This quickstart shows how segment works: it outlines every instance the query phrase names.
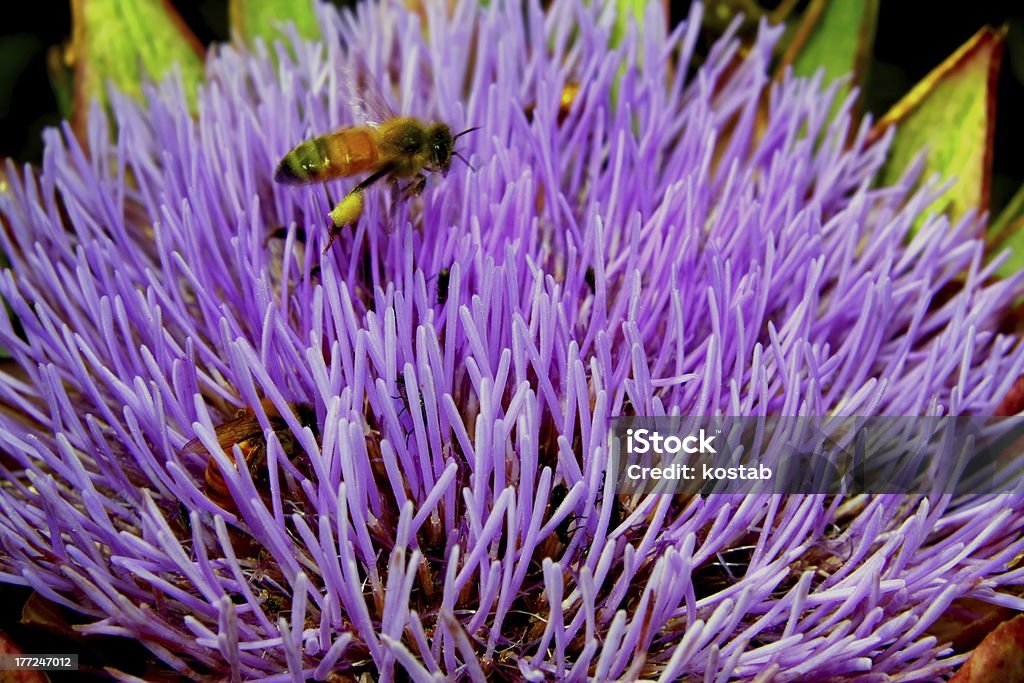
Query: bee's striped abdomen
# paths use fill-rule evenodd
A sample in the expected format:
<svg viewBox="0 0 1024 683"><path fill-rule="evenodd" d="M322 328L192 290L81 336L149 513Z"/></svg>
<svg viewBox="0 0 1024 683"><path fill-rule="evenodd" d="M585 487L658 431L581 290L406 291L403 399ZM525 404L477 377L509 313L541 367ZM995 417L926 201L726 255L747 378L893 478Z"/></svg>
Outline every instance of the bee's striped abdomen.
<svg viewBox="0 0 1024 683"><path fill-rule="evenodd" d="M325 181L366 172L375 168L379 161L378 133L371 128L347 128L303 142L296 147L282 159L275 174L275 181L290 184L300 184Z"/></svg>

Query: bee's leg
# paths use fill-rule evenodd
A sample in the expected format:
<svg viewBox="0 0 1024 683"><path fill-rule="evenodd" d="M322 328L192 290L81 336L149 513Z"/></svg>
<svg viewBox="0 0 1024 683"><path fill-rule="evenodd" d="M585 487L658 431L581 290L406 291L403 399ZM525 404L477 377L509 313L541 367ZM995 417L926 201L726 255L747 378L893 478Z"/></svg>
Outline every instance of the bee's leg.
<svg viewBox="0 0 1024 683"><path fill-rule="evenodd" d="M362 214L364 205L363 198L363 191L394 170L394 164L387 164L361 182L346 195L334 208L329 215L332 224L329 233L329 239L322 252L326 253L342 230L347 226L356 224Z"/></svg>
<svg viewBox="0 0 1024 683"><path fill-rule="evenodd" d="M586 516L570 515L555 530L562 544L566 544L571 540L571 536L581 529L585 528Z"/></svg>
<svg viewBox="0 0 1024 683"><path fill-rule="evenodd" d="M428 178L423 174L419 174L402 189L402 199L404 200L419 196L423 193Z"/></svg>
<svg viewBox="0 0 1024 683"><path fill-rule="evenodd" d="M327 252L344 227L357 223L363 211L363 191L359 185L342 199L330 213L332 224L329 230L329 239L322 252Z"/></svg>
<svg viewBox="0 0 1024 683"><path fill-rule="evenodd" d="M396 203L403 197L404 186L401 186L397 178L393 177L389 180L389 196L390 204L394 205Z"/></svg>
<svg viewBox="0 0 1024 683"><path fill-rule="evenodd" d="M341 231L340 229L336 229L332 227L329 232L329 237L327 242L322 251L322 255L326 255L333 243L340 233Z"/></svg>
<svg viewBox="0 0 1024 683"><path fill-rule="evenodd" d="M396 417L401 417L408 409L408 405L407 400L400 396L392 396L393 399L402 401L401 405L401 409L396 415Z"/></svg>

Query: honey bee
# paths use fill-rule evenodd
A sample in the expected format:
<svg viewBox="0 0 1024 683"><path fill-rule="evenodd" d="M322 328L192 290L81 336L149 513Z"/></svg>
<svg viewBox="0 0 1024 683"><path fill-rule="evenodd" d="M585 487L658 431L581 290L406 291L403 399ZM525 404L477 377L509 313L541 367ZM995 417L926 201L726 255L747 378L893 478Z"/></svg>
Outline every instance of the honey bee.
<svg viewBox="0 0 1024 683"><path fill-rule="evenodd" d="M258 419L252 409L239 410L234 418L217 426L215 430L219 445L226 453L231 453L233 446L238 445L242 452L250 474L256 486L265 488L269 486L266 464L267 443ZM184 446L183 453L206 454L208 458L205 474L205 494L212 501L228 512L237 512L237 508L219 466L199 440L195 438ZM299 441L289 428L285 419L270 401L265 399L260 403L280 443L282 450L289 459L293 459L302 450ZM303 403L288 404L294 415L302 425L317 431L315 411L311 405Z"/></svg>
<svg viewBox="0 0 1024 683"><path fill-rule="evenodd" d="M460 137L479 128L469 128L453 136L447 124L436 122L427 124L415 118L391 116L377 125L343 128L301 143L289 152L278 165L274 178L279 183L296 185L322 182L367 173L371 173L344 197L329 214L331 222L329 239L324 249L325 253L344 227L356 224L364 211L363 191L386 176L394 182L409 179L401 190L402 198L417 196L425 189L427 177L423 172L439 172L446 177L454 156L470 165L453 147Z"/></svg>

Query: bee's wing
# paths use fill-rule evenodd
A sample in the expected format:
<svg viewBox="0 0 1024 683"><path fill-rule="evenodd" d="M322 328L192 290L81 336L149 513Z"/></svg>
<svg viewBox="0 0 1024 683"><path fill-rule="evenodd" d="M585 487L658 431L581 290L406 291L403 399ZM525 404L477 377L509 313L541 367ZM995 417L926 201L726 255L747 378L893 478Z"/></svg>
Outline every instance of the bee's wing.
<svg viewBox="0 0 1024 683"><path fill-rule="evenodd" d="M185 456L190 455L209 455L207 450L199 438L194 438L184 445L181 450L181 455Z"/></svg>
<svg viewBox="0 0 1024 683"><path fill-rule="evenodd" d="M373 75L365 61L359 59L346 73L345 81L347 99L356 124L377 127L380 123L399 116L389 102L383 88L377 78Z"/></svg>
<svg viewBox="0 0 1024 683"><path fill-rule="evenodd" d="M251 412L247 412L231 420L226 421L215 428L215 432L219 444L224 451L230 454L233 445L263 435L257 418ZM193 454L209 456L209 451L202 443L200 439L196 438L185 444L181 451L183 455Z"/></svg>

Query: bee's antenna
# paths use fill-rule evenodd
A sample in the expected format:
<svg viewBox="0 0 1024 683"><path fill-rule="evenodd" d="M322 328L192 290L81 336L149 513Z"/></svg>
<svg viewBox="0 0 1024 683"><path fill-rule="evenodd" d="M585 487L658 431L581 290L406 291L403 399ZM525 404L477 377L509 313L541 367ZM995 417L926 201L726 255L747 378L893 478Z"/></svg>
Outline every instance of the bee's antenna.
<svg viewBox="0 0 1024 683"><path fill-rule="evenodd" d="M473 171L476 172L476 170L474 166L459 153L456 151L452 154L466 165Z"/></svg>
<svg viewBox="0 0 1024 683"><path fill-rule="evenodd" d="M471 127L457 134L453 138L453 143L457 140L462 136L467 134L481 129L481 127Z"/></svg>

